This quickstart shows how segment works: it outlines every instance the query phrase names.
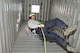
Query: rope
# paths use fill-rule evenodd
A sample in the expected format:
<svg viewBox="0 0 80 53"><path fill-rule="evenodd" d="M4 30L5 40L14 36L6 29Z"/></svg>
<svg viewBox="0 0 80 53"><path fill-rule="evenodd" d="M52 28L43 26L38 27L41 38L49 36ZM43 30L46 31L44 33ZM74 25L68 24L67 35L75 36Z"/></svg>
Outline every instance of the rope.
<svg viewBox="0 0 80 53"><path fill-rule="evenodd" d="M47 53L46 42L46 38L42 27L41 29L44 41L44 53Z"/></svg>

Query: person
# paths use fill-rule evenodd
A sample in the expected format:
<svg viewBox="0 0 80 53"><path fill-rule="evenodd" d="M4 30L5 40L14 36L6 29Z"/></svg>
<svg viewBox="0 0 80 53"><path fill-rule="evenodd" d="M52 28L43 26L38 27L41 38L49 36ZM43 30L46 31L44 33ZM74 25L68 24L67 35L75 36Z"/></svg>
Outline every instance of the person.
<svg viewBox="0 0 80 53"><path fill-rule="evenodd" d="M35 14L30 14L29 17L29 19L27 23L29 28L30 28L31 32L32 31L36 30L40 37L42 37L42 33L40 29L40 28L44 28L43 29L46 39L47 37L50 38L52 40L56 40L57 44L58 43L67 49L67 51L76 52L77 52L77 48L71 47L67 41L62 38L57 34L54 32L48 31L49 29L54 27L57 26L64 30L64 35L66 35L66 36L70 34L70 33L76 29L76 26L73 26L68 28L68 25L67 25L61 20L57 18L56 18L52 20L46 21L45 24L40 23L42 22L36 21L36 19ZM72 28L73 28L73 29L72 30Z"/></svg>

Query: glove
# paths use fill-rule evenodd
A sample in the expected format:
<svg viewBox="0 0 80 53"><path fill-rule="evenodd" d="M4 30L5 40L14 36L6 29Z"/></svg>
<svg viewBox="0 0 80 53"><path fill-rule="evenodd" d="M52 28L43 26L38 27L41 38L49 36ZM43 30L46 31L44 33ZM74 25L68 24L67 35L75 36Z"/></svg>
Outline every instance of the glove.
<svg viewBox="0 0 80 53"><path fill-rule="evenodd" d="M38 27L40 28L44 27L44 24L39 24Z"/></svg>

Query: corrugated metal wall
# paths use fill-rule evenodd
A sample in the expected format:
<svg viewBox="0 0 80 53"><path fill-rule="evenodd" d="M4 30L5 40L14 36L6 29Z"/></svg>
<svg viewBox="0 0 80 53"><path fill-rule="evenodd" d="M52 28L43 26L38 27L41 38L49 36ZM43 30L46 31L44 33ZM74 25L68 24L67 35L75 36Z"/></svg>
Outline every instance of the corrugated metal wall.
<svg viewBox="0 0 80 53"><path fill-rule="evenodd" d="M40 5L40 12L41 13L37 14L36 15L37 20L43 21L47 21L47 20L56 18L57 17L62 20L67 24L70 26L73 24L76 24L78 28L77 29L76 33L74 35L71 40L69 40L72 46L73 45L74 47L78 47L79 49L80 41L80 34L79 36L80 32L80 0L22 0L24 1L18 0L0 0L0 53L10 53L12 49L14 42L16 39L16 33L17 35L16 29L16 25L19 13L24 14L24 17L20 19L28 20L28 17L31 12L31 10L30 12L31 8L30 6L34 4L35 5ZM22 10L22 5L23 7L23 13Z"/></svg>
<svg viewBox="0 0 80 53"><path fill-rule="evenodd" d="M20 12L20 8L19 8L21 5L20 6L21 2L20 0L0 0L0 47L1 45L0 49L0 53L11 53L12 48L15 40L16 40L16 33L17 35L16 30L16 24L19 12Z"/></svg>
<svg viewBox="0 0 80 53"><path fill-rule="evenodd" d="M58 17L63 20L65 21L63 22L65 22L69 25L77 23L77 20L74 19L79 17L78 16L77 14L78 12L77 13L78 9L78 0L53 0L52 6L51 9L51 19L56 18L54 17ZM76 15L77 17L75 17ZM68 20L70 21L67 21ZM74 22L74 20L75 20L75 21Z"/></svg>
<svg viewBox="0 0 80 53"><path fill-rule="evenodd" d="M40 13L36 13L36 19L41 21L45 21L49 19L49 15L50 11L49 13L50 7L50 1L52 0L24 0L23 4L24 2L23 7L24 5L24 20L28 20L29 15L31 12L31 5L40 5Z"/></svg>
<svg viewBox="0 0 80 53"><path fill-rule="evenodd" d="M72 42L71 46L72 45L76 47L78 39L79 39L79 42L77 47L79 47L80 43L80 36L79 38L80 30L80 0L53 0L53 3L51 5L51 11L50 15L51 13L50 19L53 19L57 17L58 18L62 20L67 24L70 26L73 24L76 24L78 27L76 32L73 37L70 41L71 44Z"/></svg>
<svg viewBox="0 0 80 53"><path fill-rule="evenodd" d="M2 1L0 0L0 53L2 53L2 44L1 37L2 39L1 34L1 26L2 14Z"/></svg>

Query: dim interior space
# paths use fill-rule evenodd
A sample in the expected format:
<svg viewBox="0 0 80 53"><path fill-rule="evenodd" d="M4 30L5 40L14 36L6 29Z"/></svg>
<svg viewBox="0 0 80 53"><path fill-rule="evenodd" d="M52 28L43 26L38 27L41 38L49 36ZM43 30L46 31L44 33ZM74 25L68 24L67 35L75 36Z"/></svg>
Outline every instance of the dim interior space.
<svg viewBox="0 0 80 53"><path fill-rule="evenodd" d="M77 48L78 52L73 52L74 53L80 53L80 26L80 0L0 0L0 53L44 53L44 43L43 38L38 35L40 34L35 34L29 29L31 28L27 28L30 30L28 31L26 31L25 27L27 27L29 18L33 14L35 15L35 19L44 25L44 27L49 27L49 23L51 25L53 25L52 21L51 24L49 21L48 25L45 25L48 21L53 20L59 19L59 21L61 21L67 25L66 28L67 26L69 27L73 26L74 27L70 29L70 30L66 32L62 29L56 26L55 27L50 29L49 31L51 31L49 35L52 37L51 34L54 35L53 32L59 35L60 38L63 39L68 42L71 47L76 48ZM46 43L46 52L49 53L73 53L68 51L63 47L63 46L57 43L55 43L59 41L58 39L54 40L53 40L49 37L50 39L48 40L47 38ZM57 21L55 21L59 23L55 25L60 25L60 27L63 27L63 24ZM71 30L70 34L67 33ZM71 31L73 29L75 31ZM68 34L67 36L64 34ZM34 27L33 25L32 27ZM76 49L74 50L76 51ZM42 34L43 36L43 33Z"/></svg>

